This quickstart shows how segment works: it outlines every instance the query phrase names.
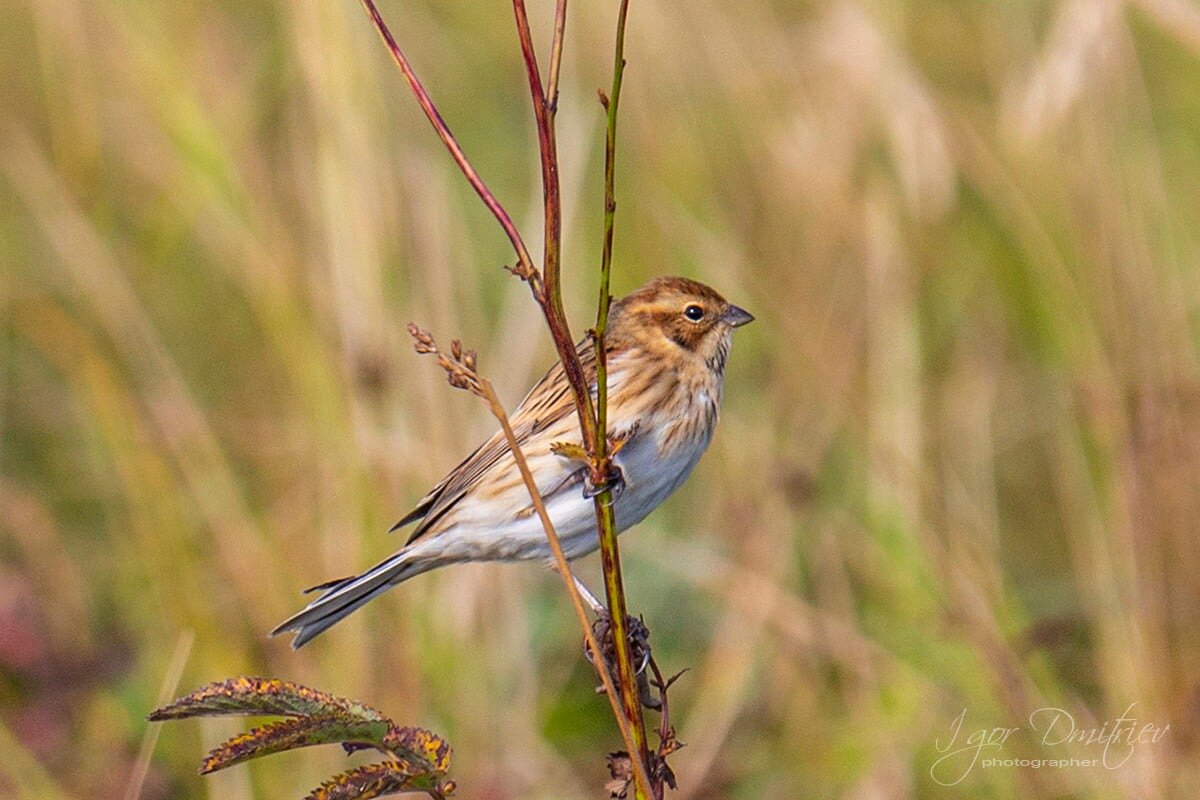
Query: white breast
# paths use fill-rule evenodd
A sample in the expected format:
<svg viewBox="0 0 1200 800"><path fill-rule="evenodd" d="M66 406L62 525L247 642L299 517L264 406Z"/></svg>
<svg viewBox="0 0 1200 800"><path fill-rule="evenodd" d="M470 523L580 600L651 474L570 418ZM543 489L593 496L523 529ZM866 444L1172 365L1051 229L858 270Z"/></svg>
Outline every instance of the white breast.
<svg viewBox="0 0 1200 800"><path fill-rule="evenodd" d="M711 436L711 431L676 448L662 448L656 436L640 437L622 450L615 459L625 478L625 487L615 506L617 527L620 532L641 521L685 481L708 446Z"/></svg>

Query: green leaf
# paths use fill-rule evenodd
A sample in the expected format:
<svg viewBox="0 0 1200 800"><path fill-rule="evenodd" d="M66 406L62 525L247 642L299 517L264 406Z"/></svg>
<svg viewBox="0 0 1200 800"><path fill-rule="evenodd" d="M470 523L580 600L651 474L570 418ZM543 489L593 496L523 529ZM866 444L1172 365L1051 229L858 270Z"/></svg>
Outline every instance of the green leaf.
<svg viewBox="0 0 1200 800"><path fill-rule="evenodd" d="M397 757L387 767L388 781L402 772L410 778L427 775L434 786L437 776L444 775L450 766L451 748L444 739L425 729L399 726L371 707L288 681L250 677L239 677L209 684L151 713L148 719L158 721L202 716L269 714L287 716L286 720L270 723L231 738L209 753L199 770L204 774L262 756L313 745L340 743L347 753L372 748Z"/></svg>
<svg viewBox="0 0 1200 800"><path fill-rule="evenodd" d="M329 716L293 717L261 726L231 738L209 753L200 770L201 774L207 774L250 759L307 746L337 743L350 744L382 749L384 740L392 727L386 722L354 721ZM418 763L418 768L426 768L425 758Z"/></svg>
<svg viewBox="0 0 1200 800"><path fill-rule="evenodd" d="M388 719L371 707L288 681L250 677L239 677L209 684L164 707L155 710L147 717L152 721L159 721L204 716L274 714L288 716L328 716L348 720L389 723Z"/></svg>
<svg viewBox="0 0 1200 800"><path fill-rule="evenodd" d="M579 444L555 441L551 443L550 449L553 454L567 459L586 462L588 458L586 450Z"/></svg>
<svg viewBox="0 0 1200 800"><path fill-rule="evenodd" d="M348 771L321 785L308 796L316 800L335 800L339 798L372 798L401 791L423 791L435 798L443 798L455 788L453 782L440 783L450 764L451 748L444 739L425 729L399 726L372 707L287 681L242 676L210 684L151 713L148 719L156 721L202 716L264 714L283 715L289 719L269 723L230 738L208 754L200 769L203 775L262 756L313 745L339 743L347 753L370 748L392 755L393 760Z"/></svg>

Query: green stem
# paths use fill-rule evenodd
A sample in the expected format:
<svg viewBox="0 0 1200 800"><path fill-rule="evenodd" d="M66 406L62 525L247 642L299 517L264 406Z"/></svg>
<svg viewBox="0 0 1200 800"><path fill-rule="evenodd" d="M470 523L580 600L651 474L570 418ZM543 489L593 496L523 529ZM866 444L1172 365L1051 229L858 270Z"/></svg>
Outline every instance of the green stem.
<svg viewBox="0 0 1200 800"><path fill-rule="evenodd" d="M596 408L597 433L592 465L593 480L605 481L613 471L607 444L607 356L605 339L611 302L610 283L615 217L615 169L617 117L625 63L623 55L628 0L622 0L619 7L616 37L612 87L609 96L603 99L607 114L604 185L604 225L597 318L593 333L597 371ZM633 666L625 597L611 490L606 490L595 498L595 505L607 603L609 611L622 703L638 751L630 756L644 764L649 765L648 739ZM660 781L652 781L652 786L635 785L635 796L640 800L661 795Z"/></svg>

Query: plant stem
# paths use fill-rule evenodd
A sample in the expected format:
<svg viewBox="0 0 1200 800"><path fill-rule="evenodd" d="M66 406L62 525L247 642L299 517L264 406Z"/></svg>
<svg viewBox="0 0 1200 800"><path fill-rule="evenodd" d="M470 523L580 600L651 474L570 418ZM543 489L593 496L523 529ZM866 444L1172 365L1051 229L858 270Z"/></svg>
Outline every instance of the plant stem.
<svg viewBox="0 0 1200 800"><path fill-rule="evenodd" d="M379 12L373 0L360 0L425 114L461 171L508 236L517 257L516 273L529 283L534 297L541 307L574 396L585 449L593 452L596 436L595 418L588 386L576 353L558 288L561 208L559 199L557 162L552 123L548 123L546 103L532 49L532 41L522 1L514 0L531 89L534 94L546 199L546 276L536 268L525 244L511 217L480 177L438 111Z"/></svg>
<svg viewBox="0 0 1200 800"><path fill-rule="evenodd" d="M542 269L538 271L513 220L479 176L438 111L372 0L360 0L429 121L472 187L499 222L518 256L515 272L529 283L533 296L541 308L572 391L593 483L603 485L611 476L611 457L607 450L607 374L604 338L610 301L609 288L615 203L613 199L616 116L624 64L623 49L628 0L620 3L612 96L608 103L608 131L606 139L605 200L605 240L601 274L601 298L595 334L598 406L594 405L563 307L560 278L561 250L561 202L555 128L558 87L568 0L557 0L548 87L543 89L524 0L513 0L514 13L537 125L543 186L545 239ZM499 416L549 540L594 654L634 767L635 795L640 800L656 797L649 782L647 739L631 656L611 489L601 492L595 500L607 599L619 677L621 708L617 708L617 692L582 607L576 587L539 494L493 391L488 403Z"/></svg>
<svg viewBox="0 0 1200 800"><path fill-rule="evenodd" d="M561 205L555 130L553 116L548 110L526 10L524 0L513 0L514 13L534 111L538 136L543 189L545 234L543 273L547 298L556 309L561 305L560 277Z"/></svg>
<svg viewBox="0 0 1200 800"><path fill-rule="evenodd" d="M615 168L617 117L625 63L623 56L628 0L621 0L618 13L612 87L608 98L602 98L607 114L604 185L604 228L596 325L593 334L597 370L596 399L597 429L596 447L593 453L593 475L602 480L611 474L611 457L607 449L607 359L605 338L611 301L610 281L615 219ZM629 721L637 747L630 753L634 763L649 764L648 739L633 666L628 632L626 604L613 506L612 489L607 489L594 498L606 594L617 666L620 678L622 706ZM638 800L659 796L662 786L646 787L638 786L634 789Z"/></svg>
<svg viewBox="0 0 1200 800"><path fill-rule="evenodd" d="M541 281L527 248L513 220L478 174L450 130L381 16L373 0L360 0L422 109L450 154L474 190L496 218L512 244L518 260L517 272L534 286L535 293L539 290Z"/></svg>
<svg viewBox="0 0 1200 800"><path fill-rule="evenodd" d="M524 0L513 0L514 13L537 127L544 199L544 258L542 268L543 290L534 294L541 306L573 394L580 423L584 447L590 454L594 452L597 438L594 412L590 391L577 354L562 300L560 276L561 234L561 203L554 115L548 106L541 79ZM555 49L561 50L561 40L556 19ZM562 24L565 30L565 5L561 0L558 12L563 15ZM552 68L557 71L561 55L552 58Z"/></svg>
<svg viewBox="0 0 1200 800"><path fill-rule="evenodd" d="M512 0L537 125L542 167L545 225L545 245L543 269L545 294L540 300L575 397L584 446L589 456L592 483L600 486L608 482L612 472L606 437L606 410L595 410L580 366L562 304L560 276L561 233L561 209L555 127L555 108L545 99L524 0ZM623 714L631 732L630 757L635 764L635 796L640 800L654 796L646 780L649 757L645 725L638 693L626 622L627 612L623 588L611 489L604 490L595 499L598 531ZM606 156L605 256L603 262L599 325L595 344L598 354L597 397L607 397L607 377L603 335L608 316L613 214L613 173L617 103L609 102ZM555 33L552 49L550 86L556 91L561 58L562 32L565 27L565 0L557 2ZM623 67L624 32L628 0L622 0L619 13L614 75L614 96L619 99Z"/></svg>
<svg viewBox="0 0 1200 800"><path fill-rule="evenodd" d="M567 559L534 478L514 433L507 415L490 382L480 377L479 383L481 395L500 424L537 513L541 521L553 554L558 572L566 585L575 611L584 633L586 643L593 655L593 661L603 684L623 740L630 753L638 751L633 727L618 700L619 694L589 620ZM650 786L644 760L632 759L636 784Z"/></svg>
<svg viewBox="0 0 1200 800"><path fill-rule="evenodd" d="M556 0L556 9L554 30L551 48L551 57L546 91L547 107L548 112L552 117L556 114L559 90L559 78L560 74L566 22L567 0Z"/></svg>

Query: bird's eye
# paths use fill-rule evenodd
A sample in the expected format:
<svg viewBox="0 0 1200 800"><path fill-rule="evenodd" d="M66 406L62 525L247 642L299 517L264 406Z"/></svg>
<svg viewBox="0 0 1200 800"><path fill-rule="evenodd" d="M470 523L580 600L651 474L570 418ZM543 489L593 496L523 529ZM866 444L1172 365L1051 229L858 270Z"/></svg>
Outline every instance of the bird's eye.
<svg viewBox="0 0 1200 800"><path fill-rule="evenodd" d="M689 304L684 310L684 315L689 321L698 322L704 317L704 310L699 304Z"/></svg>

